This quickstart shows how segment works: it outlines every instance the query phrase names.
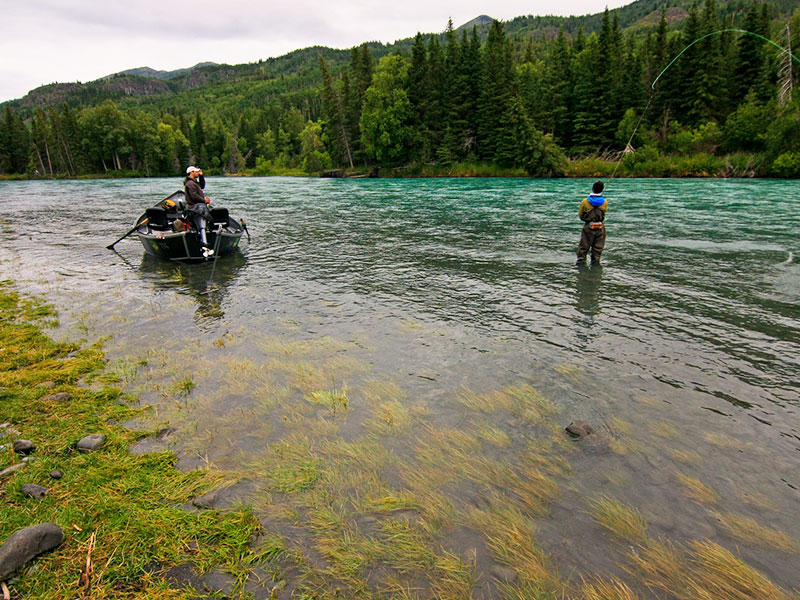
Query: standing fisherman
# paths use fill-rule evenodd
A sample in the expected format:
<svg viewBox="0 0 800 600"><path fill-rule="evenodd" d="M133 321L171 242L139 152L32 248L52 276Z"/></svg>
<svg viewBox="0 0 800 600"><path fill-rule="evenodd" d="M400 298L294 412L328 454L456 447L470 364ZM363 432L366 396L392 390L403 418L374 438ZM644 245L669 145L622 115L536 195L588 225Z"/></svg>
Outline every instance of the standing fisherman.
<svg viewBox="0 0 800 600"><path fill-rule="evenodd" d="M587 254L591 251L591 264L599 263L606 239L606 233L604 225L604 219L609 205L603 195L604 185L601 181L596 181L593 185L591 194L581 202L579 209L579 218L586 223L583 227L578 249L576 266L585 264Z"/></svg>
<svg viewBox="0 0 800 600"><path fill-rule="evenodd" d="M194 166L189 166L186 171L187 175L184 181L185 197L188 210L196 227L200 233L204 258L212 255L215 251L207 244L206 227L206 223L210 218L210 212L208 206L210 199L204 195L205 181L202 170Z"/></svg>

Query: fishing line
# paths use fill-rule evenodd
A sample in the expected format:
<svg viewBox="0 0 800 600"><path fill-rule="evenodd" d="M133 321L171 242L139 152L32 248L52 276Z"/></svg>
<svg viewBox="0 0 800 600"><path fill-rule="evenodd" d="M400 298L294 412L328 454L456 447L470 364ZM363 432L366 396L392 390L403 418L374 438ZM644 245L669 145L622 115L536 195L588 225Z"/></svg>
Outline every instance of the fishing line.
<svg viewBox="0 0 800 600"><path fill-rule="evenodd" d="M783 47L769 39L759 34L741 29L722 29L704 35L693 41L681 50L667 65L658 75L653 81L650 87L650 96L646 105L626 145L623 155L627 153L631 143L653 99L656 84L665 72L692 46L709 37L733 32L751 35L764 41L779 49L780 51L796 61L800 64L800 59L789 50ZM613 179L623 159L620 159L617 163L611 177Z"/></svg>
<svg viewBox="0 0 800 600"><path fill-rule="evenodd" d="M761 35L746 30L738 29L723 29L706 34L695 40L688 45L678 54L674 57L655 79L651 85L651 90L653 90L657 82L660 78L672 65L683 54L692 46L706 38L728 32L732 32L741 33L754 36L776 47L783 53L800 63L800 59L787 49L767 38Z"/></svg>

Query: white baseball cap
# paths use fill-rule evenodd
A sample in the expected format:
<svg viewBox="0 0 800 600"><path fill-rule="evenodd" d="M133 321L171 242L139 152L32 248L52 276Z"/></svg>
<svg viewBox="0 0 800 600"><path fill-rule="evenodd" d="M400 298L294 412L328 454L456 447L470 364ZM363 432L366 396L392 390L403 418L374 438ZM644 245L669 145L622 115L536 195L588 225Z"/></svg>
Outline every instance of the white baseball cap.
<svg viewBox="0 0 800 600"><path fill-rule="evenodd" d="M187 166L186 173L187 175L192 173L193 172L198 172L202 170L194 166L189 166L188 168Z"/></svg>

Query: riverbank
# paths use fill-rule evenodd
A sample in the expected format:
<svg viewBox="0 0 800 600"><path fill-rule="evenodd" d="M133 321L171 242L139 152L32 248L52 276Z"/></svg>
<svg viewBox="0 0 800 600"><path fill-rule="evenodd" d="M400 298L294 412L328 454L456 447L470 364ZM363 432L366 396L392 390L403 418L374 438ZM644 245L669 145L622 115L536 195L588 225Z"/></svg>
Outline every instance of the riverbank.
<svg viewBox="0 0 800 600"><path fill-rule="evenodd" d="M705 153L665 156L648 148L637 153L627 155L621 160L604 157L590 157L567 160L562 178L753 178L758 177L791 178L797 175L794 170L767 170L764 156L741 153L721 156ZM249 169L236 173L225 173L220 170L206 169L206 175L237 177L288 177L373 178L424 178L465 177L528 178L526 172L520 168L507 168L489 163L466 162L447 165L410 165L395 167L364 166L347 169L330 169L322 172L308 173L300 169L281 168L271 169ZM73 176L57 175L48 177L21 175L0 175L0 181L10 181L34 179L111 179L148 177L136 171L113 171L104 173Z"/></svg>
<svg viewBox="0 0 800 600"><path fill-rule="evenodd" d="M251 569L281 552L275 544L253 544L259 533L260 523L247 508L237 508L224 512L193 509L191 500L230 482L232 475L200 469L185 473L175 470L175 457L166 451L131 456L129 446L157 432L132 431L120 425L141 413L105 373L101 347L54 342L43 332L58 319L52 308L20 296L9 282L0 283L0 425L0 472L16 465L25 465L0 477L0 545L22 528L41 523L56 523L66 535L60 547L21 567L8 583L12 598L48 600L74 598L131 598L176 599L193 597L178 584L190 584L223 594L243 587ZM80 452L76 442L91 434L105 435L105 443L94 452ZM18 438L30 441L36 449L15 451L14 443ZM47 489L45 494L26 495L30 483Z"/></svg>

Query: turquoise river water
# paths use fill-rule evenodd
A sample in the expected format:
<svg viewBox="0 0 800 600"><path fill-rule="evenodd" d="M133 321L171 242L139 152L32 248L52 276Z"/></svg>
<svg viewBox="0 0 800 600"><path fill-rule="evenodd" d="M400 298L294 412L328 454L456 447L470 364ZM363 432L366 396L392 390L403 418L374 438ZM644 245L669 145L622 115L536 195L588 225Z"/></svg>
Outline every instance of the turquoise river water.
<svg viewBox="0 0 800 600"><path fill-rule="evenodd" d="M107 354L126 387L154 409L137 427L173 427L168 446L180 457L180 468L216 468L252 485L242 493L269 526L289 523L266 497L309 507L311 493L333 480L324 474L336 443L371 442L383 462L365 467L386 490L409 493L424 525L426 499L445 499L452 512L423 529L432 552L475 557L473 598L511 595L497 583L497 564L508 567L469 516L498 493L518 500L512 484L486 481L425 458L435 432L459 432L475 440L469 453L520 477L535 439L553 440L549 451L569 462L568 472L549 471L559 491L548 496L545 511L530 516L537 544L565 580L618 576L637 585L624 566L626 550L592 517L591 500L608 497L638 510L648 524L648 535L685 547L693 539L713 540L787 590L800 587L800 217L797 182L745 180L615 180L606 186L608 239L602 267L575 268L575 252L580 232L577 209L592 181L507 179L331 180L289 178L209 178L205 189L215 204L246 220L252 237L239 254L219 260L210 282L211 264L188 266L149 260L134 236L107 250L145 208L180 187L180 179L0 183L1 217L0 276L54 304L61 314L60 336L105 340ZM313 521L298 510L284 536L306 553L307 565L340 577ZM301 485L278 484L267 453L281 443L300 448L322 474ZM343 513L365 537L386 514L361 502L357 482L336 490L352 501ZM379 596L408 574L388 559L362 566L372 592ZM547 403L539 418L524 418L499 396L521 389ZM438 467L452 485L429 490L407 473L410 469L435 476ZM574 420L590 422L596 433L576 443L562 429ZM436 584L411 575L419 597L436 596ZM712 496L700 497L690 482L701 483ZM663 597L641 585L641 596Z"/></svg>

